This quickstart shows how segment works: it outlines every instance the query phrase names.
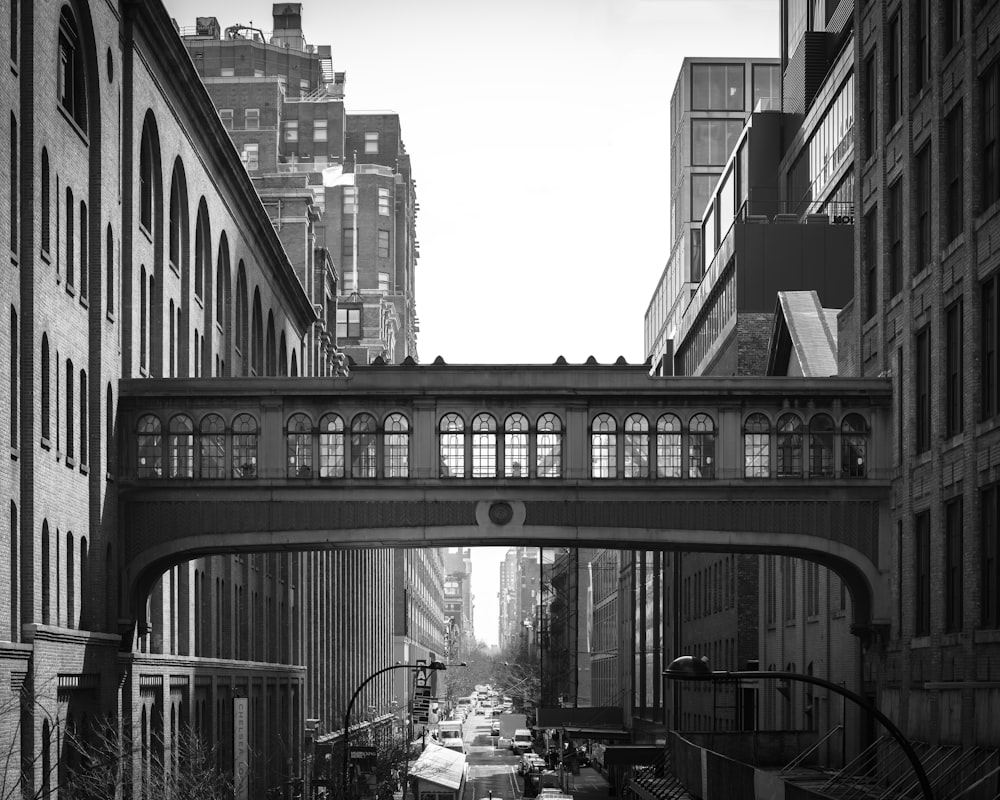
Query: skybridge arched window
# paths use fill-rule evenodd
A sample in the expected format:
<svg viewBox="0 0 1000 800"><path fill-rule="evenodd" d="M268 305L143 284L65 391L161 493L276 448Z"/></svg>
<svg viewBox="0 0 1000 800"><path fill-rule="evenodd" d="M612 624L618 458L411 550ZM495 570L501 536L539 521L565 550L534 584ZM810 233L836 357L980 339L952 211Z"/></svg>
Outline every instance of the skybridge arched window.
<svg viewBox="0 0 1000 800"><path fill-rule="evenodd" d="M367 413L363 413L355 416L351 424L351 449L352 477L357 478L377 478L377 426L375 417Z"/></svg>
<svg viewBox="0 0 1000 800"><path fill-rule="evenodd" d="M162 424L157 416L147 414L139 418L136 429L137 439L137 478L157 478L162 477Z"/></svg>
<svg viewBox="0 0 1000 800"><path fill-rule="evenodd" d="M408 418L400 413L393 413L386 417L383 427L383 443L384 475L388 478L408 478L409 445L410 431Z"/></svg>
<svg viewBox="0 0 1000 800"><path fill-rule="evenodd" d="M221 479L225 477L225 424L222 416L212 413L202 418L199 431L199 465L200 477L206 479Z"/></svg>
<svg viewBox="0 0 1000 800"><path fill-rule="evenodd" d="M867 424L864 418L857 414L849 414L842 420L841 431L841 446L842 472L843 476L852 478L865 477L866 473L867 451Z"/></svg>
<svg viewBox="0 0 1000 800"><path fill-rule="evenodd" d="M181 413L171 418L168 427L169 478L193 478L194 425L191 418Z"/></svg>
<svg viewBox="0 0 1000 800"><path fill-rule="evenodd" d="M243 478L248 479L257 477L258 433L258 425L256 419L248 414L240 414L234 418L232 425L232 474L234 478Z"/></svg>
<svg viewBox="0 0 1000 800"><path fill-rule="evenodd" d="M649 478L649 426L647 418L641 414L633 414L626 418L624 425L623 459L624 477L628 479Z"/></svg>
<svg viewBox="0 0 1000 800"><path fill-rule="evenodd" d="M343 478L345 474L345 425L343 419L335 413L328 413L321 418L319 426L319 440L320 478Z"/></svg>
<svg viewBox="0 0 1000 800"><path fill-rule="evenodd" d="M617 425L615 418L611 415L602 413L594 417L591 427L591 477L601 479L617 477L617 451L616 447Z"/></svg>
<svg viewBox="0 0 1000 800"><path fill-rule="evenodd" d="M563 429L561 420L555 413L545 413L538 418L536 429L536 473L539 478L561 478L561 466Z"/></svg>
<svg viewBox="0 0 1000 800"><path fill-rule="evenodd" d="M688 477L693 478L715 478L715 426L713 418L705 413L697 413L690 419L688 427Z"/></svg>
<svg viewBox="0 0 1000 800"><path fill-rule="evenodd" d="M448 413L441 418L438 431L439 435L439 477L445 478L454 477L461 478L465 476L465 426L463 418L458 413Z"/></svg>
<svg viewBox="0 0 1000 800"><path fill-rule="evenodd" d="M497 421L491 414L481 413L474 418L471 425L472 433L472 478L495 478L497 474Z"/></svg>
<svg viewBox="0 0 1000 800"><path fill-rule="evenodd" d="M660 416L657 421L656 428L656 477L661 478L680 478L682 474L682 435L681 420L674 414L668 413Z"/></svg>
<svg viewBox="0 0 1000 800"><path fill-rule="evenodd" d="M748 416L744 423L743 430L744 454L744 477L749 478L765 478L769 476L770 442L770 424L768 419L764 414L755 413Z"/></svg>
<svg viewBox="0 0 1000 800"><path fill-rule="evenodd" d="M529 420L523 413L514 413L507 416L504 422L504 476L508 478L527 478L529 471Z"/></svg>
<svg viewBox="0 0 1000 800"><path fill-rule="evenodd" d="M296 413L289 418L286 429L286 469L288 478L312 478L313 455L312 450L312 423L310 417L303 413Z"/></svg>
<svg viewBox="0 0 1000 800"><path fill-rule="evenodd" d="M803 425L801 420L796 414L786 413L779 417L776 426L776 450L777 462L776 469L778 477L802 477L803 471Z"/></svg>
<svg viewBox="0 0 1000 800"><path fill-rule="evenodd" d="M808 429L809 451L809 477L832 477L834 472L834 426L832 418L826 414L816 414L809 420Z"/></svg>

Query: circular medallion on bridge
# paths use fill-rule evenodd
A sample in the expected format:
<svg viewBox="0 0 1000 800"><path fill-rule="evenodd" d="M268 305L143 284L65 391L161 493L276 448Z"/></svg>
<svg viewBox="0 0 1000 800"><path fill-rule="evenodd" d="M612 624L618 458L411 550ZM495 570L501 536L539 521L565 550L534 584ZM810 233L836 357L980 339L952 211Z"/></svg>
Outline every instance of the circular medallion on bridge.
<svg viewBox="0 0 1000 800"><path fill-rule="evenodd" d="M506 502L496 502L491 505L489 509L489 517L492 522L497 525L506 525L513 519L513 510L510 504Z"/></svg>

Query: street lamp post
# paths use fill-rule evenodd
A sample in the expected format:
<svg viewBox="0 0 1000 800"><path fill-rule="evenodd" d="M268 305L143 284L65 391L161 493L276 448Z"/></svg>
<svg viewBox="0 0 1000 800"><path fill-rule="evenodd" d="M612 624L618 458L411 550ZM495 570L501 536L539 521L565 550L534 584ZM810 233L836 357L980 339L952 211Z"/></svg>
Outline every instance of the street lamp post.
<svg viewBox="0 0 1000 800"><path fill-rule="evenodd" d="M349 796L350 776L349 731L351 713L356 699L367 684L380 675L392 670L401 669L412 669L445 670L449 665L439 661L432 661L425 664L404 664L398 663L381 668L372 673L358 685L348 703L344 718L344 743L342 769L344 784L344 797ZM449 666L465 666L464 661L460 664Z"/></svg>
<svg viewBox="0 0 1000 800"><path fill-rule="evenodd" d="M931 784L915 751L907 738L886 715L879 710L871 700L830 681L810 675L792 672L748 670L741 671L711 670L707 659L686 655L674 659L663 673L664 677L680 680L718 681L722 680L743 679L794 680L823 687L853 702L864 709L881 723L887 731L897 742L910 762L925 800L935 800Z"/></svg>

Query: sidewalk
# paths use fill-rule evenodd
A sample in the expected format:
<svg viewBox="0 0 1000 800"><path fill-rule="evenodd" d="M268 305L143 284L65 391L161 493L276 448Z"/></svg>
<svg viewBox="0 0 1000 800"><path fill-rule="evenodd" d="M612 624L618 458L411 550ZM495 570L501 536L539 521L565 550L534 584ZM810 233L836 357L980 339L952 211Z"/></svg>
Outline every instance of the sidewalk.
<svg viewBox="0 0 1000 800"><path fill-rule="evenodd" d="M603 774L594 767L581 767L578 775L568 775L567 779L569 792L574 796L575 800L604 800L615 796L610 793L610 786Z"/></svg>

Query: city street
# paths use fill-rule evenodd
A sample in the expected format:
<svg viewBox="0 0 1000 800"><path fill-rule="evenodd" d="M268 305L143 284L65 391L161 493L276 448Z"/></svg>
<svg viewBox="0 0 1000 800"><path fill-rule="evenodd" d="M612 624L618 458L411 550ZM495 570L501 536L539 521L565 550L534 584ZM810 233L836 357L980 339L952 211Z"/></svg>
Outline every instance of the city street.
<svg viewBox="0 0 1000 800"><path fill-rule="evenodd" d="M469 772L464 796L460 800L480 800L491 797L495 800L519 800L522 795L522 784L516 770L518 758L510 749L499 749L495 746L496 738L490 736L490 719L477 714L470 714L464 724L464 738L468 755Z"/></svg>

